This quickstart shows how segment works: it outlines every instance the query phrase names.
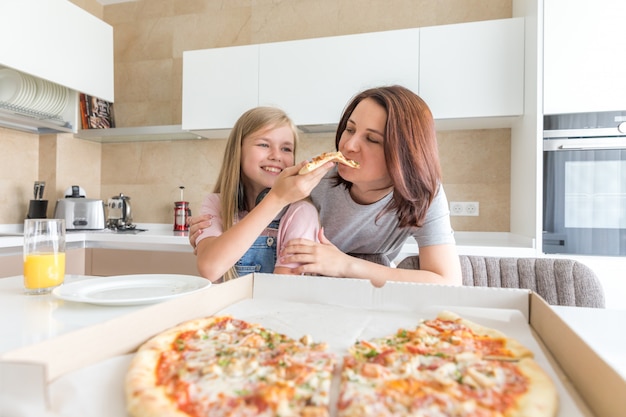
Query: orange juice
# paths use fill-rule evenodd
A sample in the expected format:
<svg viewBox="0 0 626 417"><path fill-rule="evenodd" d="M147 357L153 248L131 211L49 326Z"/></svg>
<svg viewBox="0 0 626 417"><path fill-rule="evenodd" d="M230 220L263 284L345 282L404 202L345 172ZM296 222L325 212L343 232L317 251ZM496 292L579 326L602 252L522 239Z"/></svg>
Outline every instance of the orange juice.
<svg viewBox="0 0 626 417"><path fill-rule="evenodd" d="M63 284L65 272L65 253L38 253L26 255L24 263L24 284L27 289L36 289L54 287Z"/></svg>

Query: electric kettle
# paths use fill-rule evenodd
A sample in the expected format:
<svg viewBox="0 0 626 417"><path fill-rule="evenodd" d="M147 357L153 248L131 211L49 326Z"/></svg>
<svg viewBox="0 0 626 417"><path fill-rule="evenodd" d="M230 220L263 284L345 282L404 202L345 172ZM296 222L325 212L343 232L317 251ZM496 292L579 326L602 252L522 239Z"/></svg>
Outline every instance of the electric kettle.
<svg viewBox="0 0 626 417"><path fill-rule="evenodd" d="M109 199L107 205L108 210L107 219L107 227L114 229L125 228L129 228L133 227L132 222L132 213L130 201L130 197L121 193L117 196L114 196Z"/></svg>

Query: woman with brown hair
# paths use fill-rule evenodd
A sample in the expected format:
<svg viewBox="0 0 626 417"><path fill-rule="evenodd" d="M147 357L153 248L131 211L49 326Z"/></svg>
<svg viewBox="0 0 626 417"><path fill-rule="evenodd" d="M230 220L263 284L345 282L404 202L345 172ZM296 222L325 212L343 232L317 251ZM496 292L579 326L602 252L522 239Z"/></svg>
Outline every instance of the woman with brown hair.
<svg viewBox="0 0 626 417"><path fill-rule="evenodd" d="M461 271L450 221L447 200L441 184L441 172L433 117L426 103L416 94L400 85L368 89L355 96L344 110L336 134L336 148L348 158L360 163L360 170L330 163L308 174L298 175L298 171L307 161L284 170L273 186L274 204L284 205L309 196L319 211L322 228L319 234L319 243L306 239L295 239L287 243L279 255L283 262L301 264L292 272L337 277L369 278L375 285L382 285L388 280L461 285ZM390 267L390 263L398 254L409 237L414 237L419 247L420 270L404 270ZM208 218L194 218L190 230L190 240L202 228L211 223Z"/></svg>

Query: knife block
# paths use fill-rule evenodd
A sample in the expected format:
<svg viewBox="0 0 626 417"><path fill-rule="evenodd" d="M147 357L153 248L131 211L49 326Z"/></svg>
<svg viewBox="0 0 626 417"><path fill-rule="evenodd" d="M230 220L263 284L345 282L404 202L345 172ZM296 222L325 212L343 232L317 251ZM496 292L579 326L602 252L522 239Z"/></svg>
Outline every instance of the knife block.
<svg viewBox="0 0 626 417"><path fill-rule="evenodd" d="M47 218L47 212L48 200L30 200L28 212L27 217L29 219L42 218Z"/></svg>

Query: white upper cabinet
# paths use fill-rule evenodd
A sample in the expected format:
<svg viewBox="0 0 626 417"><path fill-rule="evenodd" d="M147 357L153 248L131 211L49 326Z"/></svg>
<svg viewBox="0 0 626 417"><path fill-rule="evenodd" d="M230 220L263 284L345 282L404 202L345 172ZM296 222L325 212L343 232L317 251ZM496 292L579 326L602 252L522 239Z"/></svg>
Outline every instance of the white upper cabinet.
<svg viewBox="0 0 626 417"><path fill-rule="evenodd" d="M407 29L234 47L187 51L183 56L183 128L206 137L225 137L225 132L245 110L258 105L270 105L283 108L303 131L330 131L338 122L345 106L354 95L367 88L385 85L400 84L420 94L431 107L436 119L476 119L485 117L516 116L523 113L524 57L524 20L519 18L426 28Z"/></svg>
<svg viewBox="0 0 626 417"><path fill-rule="evenodd" d="M259 45L242 46L191 51L183 52L182 129L194 131L204 137L224 137L223 133L218 130L231 128L242 113L258 105L259 63Z"/></svg>
<svg viewBox="0 0 626 417"><path fill-rule="evenodd" d="M111 26L66 0L11 0L0 2L0 65L49 81L53 83L109 101L114 101L113 54L113 30Z"/></svg>
<svg viewBox="0 0 626 417"><path fill-rule="evenodd" d="M260 45L259 86L259 104L277 106L285 110L298 126L331 125L338 123L343 109L354 95L367 88L384 85L399 84L418 92L419 56L419 29L398 30L264 44Z"/></svg>
<svg viewBox="0 0 626 417"><path fill-rule="evenodd" d="M544 0L544 102L544 114L559 114L570 113L626 110L626 25L624 21L626 14L626 0L573 1L569 0Z"/></svg>
<svg viewBox="0 0 626 417"><path fill-rule="evenodd" d="M422 28L420 32L420 95L428 104L436 119L456 119L490 117L515 116L523 114L524 92L524 18L519 18L475 22Z"/></svg>

